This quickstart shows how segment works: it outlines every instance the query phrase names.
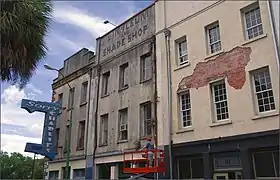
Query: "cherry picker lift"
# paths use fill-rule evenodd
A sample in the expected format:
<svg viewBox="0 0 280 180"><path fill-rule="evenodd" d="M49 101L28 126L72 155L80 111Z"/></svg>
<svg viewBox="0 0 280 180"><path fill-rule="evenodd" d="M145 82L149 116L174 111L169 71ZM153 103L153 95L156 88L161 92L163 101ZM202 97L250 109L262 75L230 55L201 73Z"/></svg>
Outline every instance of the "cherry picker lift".
<svg viewBox="0 0 280 180"><path fill-rule="evenodd" d="M154 179L156 179L155 174L162 173L166 172L164 161L164 151L160 149L157 148L157 144L156 139L157 135L156 134L156 128L154 125L154 136L153 136L155 147L153 150L138 150L131 152L124 152L123 155L123 173L133 174L133 176L129 179L137 179L146 175L152 173L154 174ZM153 158L152 163L149 162L148 153L152 153L153 154Z"/></svg>

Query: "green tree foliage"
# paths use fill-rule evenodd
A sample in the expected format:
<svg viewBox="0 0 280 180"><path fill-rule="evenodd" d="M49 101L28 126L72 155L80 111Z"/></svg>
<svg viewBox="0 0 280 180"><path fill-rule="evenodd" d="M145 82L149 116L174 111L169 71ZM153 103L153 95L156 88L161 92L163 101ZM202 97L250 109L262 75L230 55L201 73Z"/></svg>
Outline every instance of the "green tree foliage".
<svg viewBox="0 0 280 180"><path fill-rule="evenodd" d="M12 0L1 0L0 33L1 31L1 64L0 62L1 70L1 81L5 81L20 85L20 88L23 88L32 76L38 64L46 55L47 48L46 43L44 38L49 27L51 18L51 13L53 9L51 0L26 0L22 1Z"/></svg>
<svg viewBox="0 0 280 180"><path fill-rule="evenodd" d="M17 153L11 153L10 155L6 152L1 151L0 158L0 169L1 175L0 179L32 179L33 163L33 158L26 156L21 155L23 154ZM35 164L34 179L42 179L43 177L44 167L44 159L35 159Z"/></svg>

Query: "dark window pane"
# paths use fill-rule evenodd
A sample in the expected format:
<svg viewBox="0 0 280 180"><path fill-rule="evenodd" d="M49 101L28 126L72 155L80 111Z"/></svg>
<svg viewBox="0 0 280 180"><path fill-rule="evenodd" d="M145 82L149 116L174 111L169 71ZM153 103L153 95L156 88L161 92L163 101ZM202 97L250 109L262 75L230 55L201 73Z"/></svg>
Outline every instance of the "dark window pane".
<svg viewBox="0 0 280 180"><path fill-rule="evenodd" d="M191 179L190 166L190 160L179 160L179 179Z"/></svg>
<svg viewBox="0 0 280 180"><path fill-rule="evenodd" d="M255 165L255 169L257 177L275 177L274 167L273 162L272 156L272 152L260 152L262 153L258 153L254 154Z"/></svg>
<svg viewBox="0 0 280 180"><path fill-rule="evenodd" d="M203 158L195 158L197 159L192 159L191 161L192 173L192 177L193 179L198 178L204 178L204 171Z"/></svg>
<svg viewBox="0 0 280 180"><path fill-rule="evenodd" d="M279 173L280 169L279 168L279 151L273 153L274 157L274 160L276 169L277 177L279 177Z"/></svg>

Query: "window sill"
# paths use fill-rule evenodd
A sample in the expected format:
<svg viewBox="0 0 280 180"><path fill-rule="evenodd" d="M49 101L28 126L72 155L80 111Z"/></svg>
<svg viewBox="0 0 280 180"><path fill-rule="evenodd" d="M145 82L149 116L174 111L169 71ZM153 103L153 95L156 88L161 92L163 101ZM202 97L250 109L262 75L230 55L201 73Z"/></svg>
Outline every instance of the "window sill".
<svg viewBox="0 0 280 180"><path fill-rule="evenodd" d="M70 111L74 109L75 108L68 108L67 111Z"/></svg>
<svg viewBox="0 0 280 180"><path fill-rule="evenodd" d="M106 143L102 144L97 145L100 147L108 146L108 144Z"/></svg>
<svg viewBox="0 0 280 180"><path fill-rule="evenodd" d="M125 90L129 88L129 86L127 85L123 87L118 90L118 92L124 91Z"/></svg>
<svg viewBox="0 0 280 180"><path fill-rule="evenodd" d="M101 95L101 98L104 98L110 95L108 94L110 93L103 95Z"/></svg>
<svg viewBox="0 0 280 180"><path fill-rule="evenodd" d="M80 104L80 107L86 105L87 103L88 102L84 102Z"/></svg>
<svg viewBox="0 0 280 180"><path fill-rule="evenodd" d="M232 124L232 121L230 120L220 120L222 121L212 123L210 126L211 127L221 126L225 125Z"/></svg>
<svg viewBox="0 0 280 180"><path fill-rule="evenodd" d="M126 143L129 141L127 140L119 140L117 143L117 144Z"/></svg>
<svg viewBox="0 0 280 180"><path fill-rule="evenodd" d="M77 147L76 150L84 150L84 147Z"/></svg>
<svg viewBox="0 0 280 180"><path fill-rule="evenodd" d="M243 45L243 46L251 43L260 39L262 39L268 36L267 35L266 33L261 35L260 35L251 39L247 40L241 44Z"/></svg>
<svg viewBox="0 0 280 180"><path fill-rule="evenodd" d="M277 116L279 116L279 112L275 111L271 111L269 112L263 113L255 116L251 119L254 120L255 120L267 118Z"/></svg>
<svg viewBox="0 0 280 180"><path fill-rule="evenodd" d="M176 134L181 134L182 133L194 131L194 128L192 127L185 127L187 128L183 128L176 132Z"/></svg>
<svg viewBox="0 0 280 180"><path fill-rule="evenodd" d="M173 70L174 71L176 71L186 67L190 66L190 65L189 61L188 63L181 65L180 65Z"/></svg>
<svg viewBox="0 0 280 180"><path fill-rule="evenodd" d="M153 78L151 78L144 80L140 80L140 84L145 83L151 80Z"/></svg>
<svg viewBox="0 0 280 180"><path fill-rule="evenodd" d="M224 49L223 49L219 51L208 55L203 59L206 60L207 60L211 58L221 54L224 53Z"/></svg>

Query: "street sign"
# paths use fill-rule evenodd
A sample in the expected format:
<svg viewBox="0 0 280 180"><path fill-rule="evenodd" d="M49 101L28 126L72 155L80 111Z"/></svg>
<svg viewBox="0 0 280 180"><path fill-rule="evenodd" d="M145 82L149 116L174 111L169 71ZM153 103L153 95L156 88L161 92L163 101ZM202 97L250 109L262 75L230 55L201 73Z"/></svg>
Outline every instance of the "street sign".
<svg viewBox="0 0 280 180"><path fill-rule="evenodd" d="M43 132L42 143L40 144L28 143L26 145L25 151L27 152L31 152L42 155L49 158L51 160L53 160L55 156L55 150L53 145L54 143L53 133L55 129L57 117L58 114L60 109L60 105L58 103L50 102L35 101L26 99L23 99L20 107L26 110L30 113L36 112L40 112L45 113L44 125Z"/></svg>

